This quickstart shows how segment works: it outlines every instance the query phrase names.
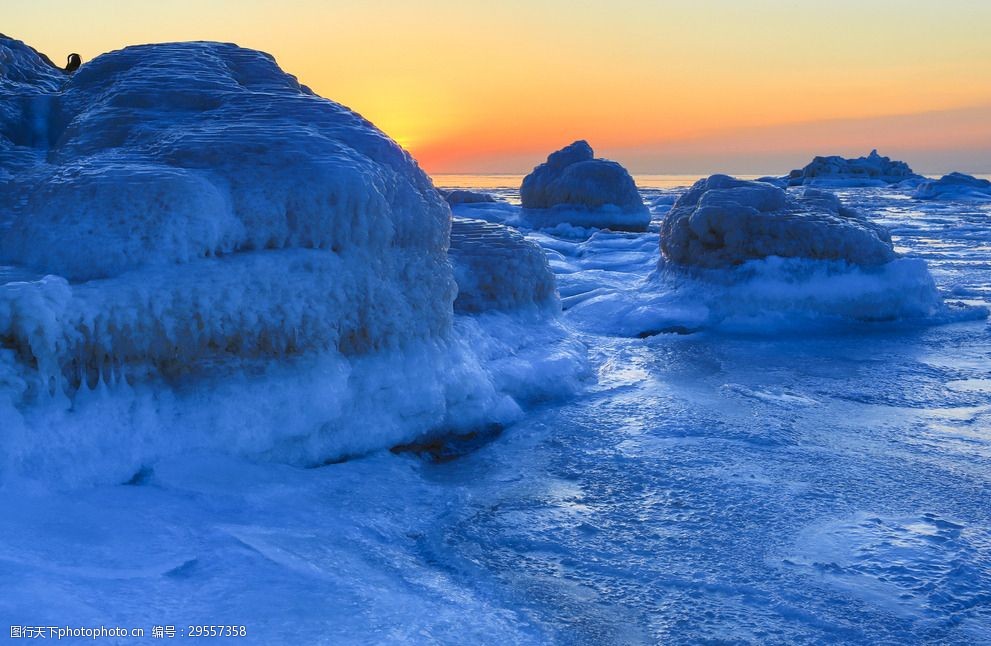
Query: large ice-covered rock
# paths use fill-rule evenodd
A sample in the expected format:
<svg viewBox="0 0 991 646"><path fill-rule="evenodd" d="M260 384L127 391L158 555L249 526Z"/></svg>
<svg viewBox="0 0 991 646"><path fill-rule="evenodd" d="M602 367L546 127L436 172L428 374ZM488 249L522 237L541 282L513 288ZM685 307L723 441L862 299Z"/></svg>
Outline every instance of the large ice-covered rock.
<svg viewBox="0 0 991 646"><path fill-rule="evenodd" d="M942 177L938 180L931 180L921 183L916 189L913 196L918 199L933 200L952 200L956 199L971 200L991 200L991 181L974 177L963 173L953 172Z"/></svg>
<svg viewBox="0 0 991 646"><path fill-rule="evenodd" d="M68 80L36 63L17 41L3 40L2 59L15 61L18 82L28 92L19 110L3 114L2 136L5 153L20 160L1 192L3 212L0 262L62 277L4 293L1 326L21 351L55 353L38 361L58 363L65 377L78 380L71 366L94 361L189 361L234 347L249 355L318 345L356 353L440 333L449 327L455 286L446 259L450 211L408 154L355 112L316 96L280 69L269 55L227 44L191 43L132 47L93 59ZM35 291L49 309L51 339L33 339L40 327L24 322L21 305Z"/></svg>
<svg viewBox="0 0 991 646"><path fill-rule="evenodd" d="M535 211L527 215L537 226L553 226L562 222L576 226L607 228L618 230L645 231L651 217L630 174L617 162L596 158L590 145L582 139L549 155L546 162L537 166L522 182L520 193L523 208Z"/></svg>
<svg viewBox="0 0 991 646"><path fill-rule="evenodd" d="M868 266L886 263L895 257L890 236L885 228L872 222L856 211L842 205L834 195L813 188L796 195L766 183L740 180L724 175L715 175L698 182L679 198L662 222L660 247L665 259L681 265L703 267L728 267L771 256L844 261L851 264Z"/></svg>
<svg viewBox="0 0 991 646"><path fill-rule="evenodd" d="M877 150L872 150L868 156L856 158L844 158L840 156L817 156L807 165L801 169L794 170L780 179L791 186L811 185L815 186L854 187L885 186L904 182L908 183L924 181L925 178L915 173L905 162L894 160L878 154Z"/></svg>
<svg viewBox="0 0 991 646"><path fill-rule="evenodd" d="M307 464L407 441L425 432L513 419L535 378L514 364L511 378L499 374L479 348L496 347L483 323L455 323L453 305L457 289L449 256L451 210L410 156L359 114L316 95L280 69L270 55L229 44L200 42L137 46L102 55L67 77L21 42L0 37L0 430L0 484L11 471L85 481L125 478L147 460L181 450L216 449ZM535 351L509 320L498 328L522 356ZM506 260L512 272L536 265L525 248L521 257ZM529 293L535 299L548 288L539 272ZM567 334L554 333L554 342L570 348ZM581 363L578 351L563 354ZM495 294L499 306L512 298Z"/></svg>

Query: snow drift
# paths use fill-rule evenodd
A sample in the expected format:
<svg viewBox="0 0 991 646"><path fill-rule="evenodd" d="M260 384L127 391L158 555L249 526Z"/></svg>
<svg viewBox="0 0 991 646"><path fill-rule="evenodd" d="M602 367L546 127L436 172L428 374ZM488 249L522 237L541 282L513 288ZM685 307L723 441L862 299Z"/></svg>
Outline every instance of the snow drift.
<svg viewBox="0 0 991 646"><path fill-rule="evenodd" d="M522 206L527 212L524 217L530 220L535 226L544 227L567 223L575 226L609 228L617 230L645 231L650 221L650 215L630 174L618 162L594 158L593 150L586 141L577 141L549 155L546 162L537 166L523 181L520 190Z"/></svg>
<svg viewBox="0 0 991 646"><path fill-rule="evenodd" d="M921 183L916 189L913 195L916 199L935 200L991 200L991 181L978 178L958 172L954 172L943 176L938 180L932 180Z"/></svg>
<svg viewBox="0 0 991 646"><path fill-rule="evenodd" d="M313 94L263 53L220 43L181 43L132 47L100 56L67 78L20 41L1 39L2 87L16 99L2 101L0 147L5 173L0 179L0 262L17 281L0 284L0 410L6 471L64 471L63 455L87 456L117 467L111 478L171 450L214 447L308 464L409 439L430 429L513 418L516 403L495 387L493 376L454 325L455 279L448 257L451 211L408 153L356 113Z"/></svg>
<svg viewBox="0 0 991 646"><path fill-rule="evenodd" d="M856 158L844 158L840 156L817 156L805 167L791 171L788 175L778 179L789 186L811 185L839 187L854 187L885 186L902 182L911 183L920 182L926 179L915 173L905 162L892 160L888 157L879 155L875 149L868 156Z"/></svg>

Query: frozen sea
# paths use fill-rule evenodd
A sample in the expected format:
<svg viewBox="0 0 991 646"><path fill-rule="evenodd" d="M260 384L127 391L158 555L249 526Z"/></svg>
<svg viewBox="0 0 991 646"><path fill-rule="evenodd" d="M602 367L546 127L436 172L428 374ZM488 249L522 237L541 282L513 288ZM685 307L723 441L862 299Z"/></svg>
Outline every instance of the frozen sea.
<svg viewBox="0 0 991 646"><path fill-rule="evenodd" d="M985 319L932 326L872 324L830 332L765 334L711 331L632 338L597 332L571 309L591 294L641 283L659 260L656 223L648 233L599 233L588 239L530 233L548 252L566 306L562 319L588 347L595 374L580 397L530 407L522 421L503 429L403 452L384 452L307 470L202 453L162 462L125 484L56 492L30 487L0 493L0 623L31 626L152 626L244 625L247 635L235 643L641 644L646 643L991 643L991 331ZM836 193L891 228L898 251L926 260L946 300L991 305L991 202L919 202L904 191L850 188ZM695 177L637 178L656 220ZM485 190L518 204L516 176L444 176L436 184Z"/></svg>

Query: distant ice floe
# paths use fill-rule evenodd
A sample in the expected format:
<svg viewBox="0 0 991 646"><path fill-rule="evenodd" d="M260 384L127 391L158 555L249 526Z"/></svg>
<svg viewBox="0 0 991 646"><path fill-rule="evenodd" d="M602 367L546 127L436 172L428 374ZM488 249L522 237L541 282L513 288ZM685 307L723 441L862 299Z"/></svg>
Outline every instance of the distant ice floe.
<svg viewBox="0 0 991 646"><path fill-rule="evenodd" d="M914 192L913 197L925 200L991 200L991 181L974 177L963 173L953 172L942 177L938 180L931 180L921 183Z"/></svg>
<svg viewBox="0 0 991 646"><path fill-rule="evenodd" d="M630 174L617 162L595 158L591 147L586 141L577 141L549 155L546 162L537 166L522 182L520 196L524 211L521 217L535 228L550 228L560 224L631 231L645 231L650 221L650 215Z"/></svg>
<svg viewBox="0 0 991 646"><path fill-rule="evenodd" d="M859 187L880 187L898 184L904 187L912 186L927 179L912 171L908 164L879 155L877 150L872 150L868 156L856 158L844 158L840 156L817 156L807 165L801 169L792 170L787 176L762 178L760 180L783 186Z"/></svg>
<svg viewBox="0 0 991 646"><path fill-rule="evenodd" d="M411 440L422 434L514 420L521 401L566 392L585 369L581 346L549 318L557 308L555 289L531 249L506 230L485 229L480 237L506 243L481 252L464 231L449 261L451 210L410 156L360 115L316 95L280 69L270 55L228 44L199 42L130 47L97 57L69 77L46 64L22 42L2 37L0 87L12 99L0 103L0 266L0 467L0 483L20 474L66 484L121 480L162 456L201 448L308 465ZM499 372L507 342L518 356L555 356L553 386L514 364ZM470 324L455 319L456 278L464 281L461 311L485 312ZM476 270L494 275L484 286ZM526 305L537 314L514 315ZM552 368L535 359L534 371Z"/></svg>
<svg viewBox="0 0 991 646"><path fill-rule="evenodd" d="M466 189L454 189L450 190L438 190L441 194L450 205L463 204L479 204L492 203L496 202L495 197L487 193L468 190Z"/></svg>
<svg viewBox="0 0 991 646"><path fill-rule="evenodd" d="M589 331L630 336L689 332L712 328L758 334L773 334L783 331L830 331L875 322L932 323L988 316L986 309L945 304L923 259L899 257L886 230L863 215L842 205L834 195L810 188L796 195L766 183L743 181L718 174L698 182L677 200L662 222L659 241L661 256L657 271L637 284L601 290L575 303L566 314Z"/></svg>

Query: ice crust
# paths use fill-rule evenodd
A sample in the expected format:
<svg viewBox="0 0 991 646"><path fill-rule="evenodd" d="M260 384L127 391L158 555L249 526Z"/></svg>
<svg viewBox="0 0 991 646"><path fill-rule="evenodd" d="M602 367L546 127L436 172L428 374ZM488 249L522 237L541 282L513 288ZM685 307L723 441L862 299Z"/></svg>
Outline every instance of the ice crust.
<svg viewBox="0 0 991 646"><path fill-rule="evenodd" d="M786 334L814 335L862 330L864 325L929 325L961 320L982 320L988 315L985 308L949 307L943 300L924 259L900 258L879 266L857 266L846 262L773 256L724 267L686 267L665 261L656 270L657 256L649 257L642 245L599 235L577 245L586 259L571 259L571 250L555 265L567 321L588 332L633 337L666 334L692 334L706 330L762 336Z"/></svg>
<svg viewBox="0 0 991 646"><path fill-rule="evenodd" d="M731 267L748 261L772 256L837 261L866 266L885 264L895 258L890 236L885 228L870 221L858 212L843 206L834 195L813 188L794 195L768 183L739 180L725 175L715 175L698 182L679 198L662 222L660 246L665 259L681 265L703 267Z"/></svg>
<svg viewBox="0 0 991 646"><path fill-rule="evenodd" d="M816 156L807 166L792 171L787 175L778 179L790 186L813 185L820 186L849 187L887 186L892 184L922 182L925 178L915 173L905 162L894 160L878 154L877 150L872 150L868 156L856 158L846 158L839 156Z"/></svg>
<svg viewBox="0 0 991 646"><path fill-rule="evenodd" d="M619 230L645 231L650 221L650 215L630 174L617 162L595 158L591 146L581 139L549 155L546 162L537 166L523 180L520 190L522 206L528 211L525 215L536 227L549 227L561 223L567 223L575 226L608 228Z"/></svg>
<svg viewBox="0 0 991 646"><path fill-rule="evenodd" d="M938 180L932 180L921 183L914 192L913 197L926 200L991 200L991 181L974 177L963 173L955 172L943 176Z"/></svg>
<svg viewBox="0 0 991 646"><path fill-rule="evenodd" d="M61 74L20 41L0 39L3 89L16 99L0 101L0 266L0 444L0 483L23 475L71 484L118 479L163 456L195 449L223 450L258 458L310 464L387 446L429 433L514 420L523 402L555 390L539 383L540 360L529 374L513 364L500 374L499 339L512 338L517 356L538 351L557 356L559 393L573 386L561 373L584 371L581 347L547 318L557 298L543 259L516 234L494 229L461 236L452 257L466 285L459 310L487 314L470 326L454 320L455 274L449 254L450 209L411 156L361 116L302 87L266 54L228 44L200 42L130 47L97 57L71 76ZM497 317L503 309L518 309L532 304L530 317ZM484 286L478 270L493 273Z"/></svg>

